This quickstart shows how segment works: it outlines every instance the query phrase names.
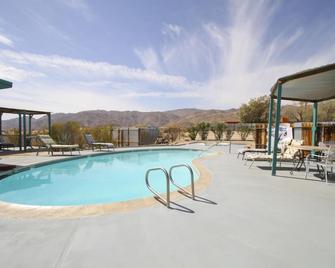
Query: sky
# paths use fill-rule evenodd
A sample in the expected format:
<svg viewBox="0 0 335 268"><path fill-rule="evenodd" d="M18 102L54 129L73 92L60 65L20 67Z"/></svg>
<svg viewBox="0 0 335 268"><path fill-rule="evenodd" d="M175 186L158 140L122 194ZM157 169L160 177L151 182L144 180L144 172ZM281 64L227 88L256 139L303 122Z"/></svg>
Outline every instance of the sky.
<svg viewBox="0 0 335 268"><path fill-rule="evenodd" d="M0 106L61 112L74 112L99 109L112 110L162 111L180 108L223 109L236 108L250 99L267 94L277 78L305 69L335 62L335 31L334 0L286 0L205 0L143 0L139 1L127 0L118 1L108 0L2 0L0 11L0 79L5 79L13 82L13 88L0 91Z"/></svg>

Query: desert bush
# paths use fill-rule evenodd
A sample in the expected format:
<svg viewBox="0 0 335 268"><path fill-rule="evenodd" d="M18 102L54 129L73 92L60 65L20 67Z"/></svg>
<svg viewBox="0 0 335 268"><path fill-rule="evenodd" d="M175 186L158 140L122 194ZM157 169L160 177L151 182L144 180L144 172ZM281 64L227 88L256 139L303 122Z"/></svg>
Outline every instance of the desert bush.
<svg viewBox="0 0 335 268"><path fill-rule="evenodd" d="M230 128L228 128L230 127L226 128L225 132L224 130L226 140L229 141L230 141L233 135L234 135L234 131Z"/></svg>
<svg viewBox="0 0 335 268"><path fill-rule="evenodd" d="M208 135L208 133L210 129L210 124L205 122L200 122L202 123L197 124L196 128L198 129L200 137L201 137L201 140L206 140Z"/></svg>
<svg viewBox="0 0 335 268"><path fill-rule="evenodd" d="M111 125L100 125L86 130L85 132L87 133L91 133L95 140L101 142L113 142L112 139L113 126Z"/></svg>
<svg viewBox="0 0 335 268"><path fill-rule="evenodd" d="M189 136L191 140L195 140L199 131L197 127L193 126L187 129L187 131Z"/></svg>
<svg viewBox="0 0 335 268"><path fill-rule="evenodd" d="M242 124L239 124L237 127L237 131L240 136L242 141L245 141L252 130L251 128Z"/></svg>
<svg viewBox="0 0 335 268"><path fill-rule="evenodd" d="M52 124L51 129L51 135L54 140L58 143L63 144L78 144L81 148L85 143L79 122L69 121L65 123L56 123Z"/></svg>
<svg viewBox="0 0 335 268"><path fill-rule="evenodd" d="M227 127L226 124L222 123L218 123L211 126L211 131L214 133L216 140L221 140L223 136L224 132L225 131Z"/></svg>

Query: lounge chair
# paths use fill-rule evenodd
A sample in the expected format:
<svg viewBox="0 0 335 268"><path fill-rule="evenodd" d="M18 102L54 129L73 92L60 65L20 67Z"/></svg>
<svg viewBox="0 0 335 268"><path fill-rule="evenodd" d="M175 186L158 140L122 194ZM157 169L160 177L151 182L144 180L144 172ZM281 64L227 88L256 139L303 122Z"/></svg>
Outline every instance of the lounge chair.
<svg viewBox="0 0 335 268"><path fill-rule="evenodd" d="M57 144L56 143L49 135L38 135L38 140L40 144L40 145L36 154L37 155L38 155L42 147L47 148L49 154L51 153L52 157L55 151L61 151L63 155L64 153L64 151L68 151L72 154L73 151L78 151L79 155L80 153L80 148L78 144L67 145Z"/></svg>
<svg viewBox="0 0 335 268"><path fill-rule="evenodd" d="M240 155L242 155L242 160L244 160L245 154L250 153L263 153L263 154L267 152L267 149L255 148L243 148L238 150L237 158L239 158Z"/></svg>
<svg viewBox="0 0 335 268"><path fill-rule="evenodd" d="M299 156L298 157L299 151L299 150L293 147L302 145L303 141L293 140L289 140L287 141L282 143L281 147L281 151L277 158L280 162L280 166L283 161L292 161L294 165L295 160L298 160ZM249 164L249 168L253 165L256 160L263 161L269 161L271 165L271 163L273 159L273 155L271 153L270 155L263 153L260 153L256 154L246 154L245 159L245 161L249 161L248 160L252 161L250 165ZM292 146L287 146L290 145Z"/></svg>
<svg viewBox="0 0 335 268"><path fill-rule="evenodd" d="M6 141L3 136L0 135L0 150L8 149L7 150L10 148L15 148L15 145L12 143L6 142Z"/></svg>
<svg viewBox="0 0 335 268"><path fill-rule="evenodd" d="M108 149L108 152L110 149L115 150L115 147L113 143L96 142L91 134L84 134L85 139L87 143L92 149L93 152L95 148L99 148L100 152L101 151L103 147L104 148Z"/></svg>

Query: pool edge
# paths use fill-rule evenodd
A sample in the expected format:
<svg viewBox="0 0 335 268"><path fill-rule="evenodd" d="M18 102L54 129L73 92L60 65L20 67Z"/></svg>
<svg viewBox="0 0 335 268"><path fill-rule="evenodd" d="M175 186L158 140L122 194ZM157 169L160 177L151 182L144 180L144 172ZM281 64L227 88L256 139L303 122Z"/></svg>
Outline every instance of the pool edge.
<svg viewBox="0 0 335 268"><path fill-rule="evenodd" d="M163 205L156 201L154 197L147 197L145 198L104 204L75 206L39 206L18 204L0 201L0 217L3 218L30 219L73 219L85 217L105 215L117 212L125 212L156 205ZM205 189L212 179L212 175L202 162L218 155L217 153L197 158L191 161L198 171L200 176L195 182L195 189L196 193ZM175 191L171 193L171 199L172 201L188 198ZM190 186L184 188L190 191Z"/></svg>

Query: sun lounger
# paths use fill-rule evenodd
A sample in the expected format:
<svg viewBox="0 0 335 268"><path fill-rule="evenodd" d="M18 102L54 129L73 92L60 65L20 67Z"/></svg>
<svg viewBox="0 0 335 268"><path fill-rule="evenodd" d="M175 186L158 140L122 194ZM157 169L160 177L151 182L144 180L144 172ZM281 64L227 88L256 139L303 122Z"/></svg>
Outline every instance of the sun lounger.
<svg viewBox="0 0 335 268"><path fill-rule="evenodd" d="M0 150L8 149L7 150L10 148L14 148L16 146L12 143L6 142L3 136L0 135Z"/></svg>
<svg viewBox="0 0 335 268"><path fill-rule="evenodd" d="M242 160L244 160L245 154L248 153L263 153L263 154L267 152L267 149L247 148L243 148L238 150L237 158L239 158L240 155L242 155Z"/></svg>
<svg viewBox="0 0 335 268"><path fill-rule="evenodd" d="M282 143L281 150L280 154L277 157L280 162L280 166L282 161L290 161L294 162L298 157L299 150L293 147L296 146L302 145L303 141L292 140L287 142ZM245 161L252 161L250 165L249 164L249 168L253 165L255 161L269 161L271 165L271 163L273 159L273 155L271 154L269 155L265 153L253 153L249 154L245 154ZM292 145L293 146L288 146L288 145Z"/></svg>
<svg viewBox="0 0 335 268"><path fill-rule="evenodd" d="M72 154L73 151L78 151L79 155L80 153L80 148L78 144L67 145L57 144L56 143L49 135L38 135L38 141L40 142L40 146L39 147L36 155L38 155L42 147L47 148L48 152L48 155L50 152L52 156L55 151L60 151L63 155L64 153L64 151L69 151L72 156Z"/></svg>
<svg viewBox="0 0 335 268"><path fill-rule="evenodd" d="M85 139L87 143L92 149L93 152L95 148L98 148L101 152L102 148L104 148L108 149L108 152L110 149L115 150L115 147L113 143L96 142L91 134L84 134Z"/></svg>

